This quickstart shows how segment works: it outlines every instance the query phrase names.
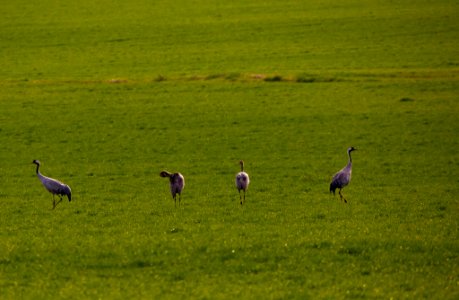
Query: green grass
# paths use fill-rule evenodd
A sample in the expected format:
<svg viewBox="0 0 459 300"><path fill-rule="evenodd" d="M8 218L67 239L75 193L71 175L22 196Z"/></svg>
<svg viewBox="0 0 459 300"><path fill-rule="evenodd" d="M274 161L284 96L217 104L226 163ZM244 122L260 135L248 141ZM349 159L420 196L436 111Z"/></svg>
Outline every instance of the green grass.
<svg viewBox="0 0 459 300"><path fill-rule="evenodd" d="M215 3L208 1L137 1L132 2L86 1L70 4L47 1L1 4L5 17L0 20L0 146L0 299L100 298L105 299L147 298L250 299L270 298L317 299L456 299L459 295L459 228L458 77L458 5L449 1L403 1L391 4L374 1L266 1ZM33 158L42 161L42 173L71 185L74 198L52 210L51 195L44 190L34 173ZM327 193L330 177L347 163L346 148L355 145L352 183L343 190L350 203L346 205ZM162 169L184 173L186 180L181 207L174 208L166 180L158 176ZM252 181L244 208L240 206L233 179L243 158Z"/></svg>

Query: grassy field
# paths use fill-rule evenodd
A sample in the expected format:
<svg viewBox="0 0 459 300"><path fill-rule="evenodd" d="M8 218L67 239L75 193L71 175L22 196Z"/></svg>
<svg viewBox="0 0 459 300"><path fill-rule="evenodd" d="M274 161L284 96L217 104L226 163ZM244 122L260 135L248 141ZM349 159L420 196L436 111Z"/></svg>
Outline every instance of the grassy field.
<svg viewBox="0 0 459 300"><path fill-rule="evenodd" d="M176 299L457 299L459 295L459 46L459 4L449 1L261 1L220 3L215 1L81 1L74 3L45 0L1 3L0 29L0 299ZM64 181L72 187L73 202L64 201L52 211L52 197L36 178L33 158L42 161L42 174ZM346 147L355 146L352 183L342 191L350 203L344 204L327 192L332 175L347 164ZM180 171L186 178L181 207L174 207L166 180L158 175L161 170ZM251 180L245 206L241 207L233 179L243 158Z"/></svg>

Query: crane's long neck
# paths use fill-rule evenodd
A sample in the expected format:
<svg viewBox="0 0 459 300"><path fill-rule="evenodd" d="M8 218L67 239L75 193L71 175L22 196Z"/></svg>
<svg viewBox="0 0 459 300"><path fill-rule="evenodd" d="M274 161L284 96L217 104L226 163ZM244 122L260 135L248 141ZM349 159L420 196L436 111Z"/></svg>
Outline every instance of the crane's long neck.
<svg viewBox="0 0 459 300"><path fill-rule="evenodd" d="M347 166L345 166L349 169L352 168L352 162L351 151L348 151L348 157L349 157Z"/></svg>
<svg viewBox="0 0 459 300"><path fill-rule="evenodd" d="M241 167L241 172L245 171L243 170L244 168L244 163L242 162L240 163Z"/></svg>
<svg viewBox="0 0 459 300"><path fill-rule="evenodd" d="M37 164L36 173L40 180L43 182L43 179L44 181L46 177L41 174L39 170L40 164Z"/></svg>

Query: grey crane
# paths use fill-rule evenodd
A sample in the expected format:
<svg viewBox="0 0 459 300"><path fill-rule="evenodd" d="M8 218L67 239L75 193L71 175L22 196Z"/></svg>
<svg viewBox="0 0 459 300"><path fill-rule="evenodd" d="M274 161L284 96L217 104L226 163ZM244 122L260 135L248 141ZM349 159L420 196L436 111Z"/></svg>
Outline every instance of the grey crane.
<svg viewBox="0 0 459 300"><path fill-rule="evenodd" d="M183 175L179 173L172 173L165 171L161 171L160 174L161 177L168 177L170 181L170 190L176 206L176 196L178 193L179 197L179 206L181 202L181 193L185 185L185 180Z"/></svg>
<svg viewBox="0 0 459 300"><path fill-rule="evenodd" d="M40 161L36 160L33 160L32 164L33 163L37 165L36 169L36 173L38 177L43 185L49 192L53 194L53 209L62 201L63 197L63 196L67 196L70 203L71 199L71 190L69 186L55 179L47 177L41 174L39 170L40 165ZM55 195L59 196L60 200L56 203L55 199Z"/></svg>
<svg viewBox="0 0 459 300"><path fill-rule="evenodd" d="M235 183L239 193L240 197L240 204L242 205L245 201L245 199L246 191L248 187L250 182L249 175L245 172L244 171L244 161L240 160L241 171L238 173L236 175ZM242 199L241 190L243 191L243 197Z"/></svg>
<svg viewBox="0 0 459 300"><path fill-rule="evenodd" d="M353 147L349 147L347 150L349 160L347 165L333 176L333 178L330 184L330 193L332 193L332 191L335 196L335 191L338 187L339 191L340 199L347 203L347 201L344 197L341 192L342 189L349 184L351 180L352 170L352 163L351 152L357 150L357 149Z"/></svg>

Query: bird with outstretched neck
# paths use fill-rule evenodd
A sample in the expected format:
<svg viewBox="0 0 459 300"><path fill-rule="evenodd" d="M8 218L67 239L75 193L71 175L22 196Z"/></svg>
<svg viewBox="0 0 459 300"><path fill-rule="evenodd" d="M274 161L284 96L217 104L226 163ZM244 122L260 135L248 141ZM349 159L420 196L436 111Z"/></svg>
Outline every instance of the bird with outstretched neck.
<svg viewBox="0 0 459 300"><path fill-rule="evenodd" d="M347 201L344 197L341 192L342 189L350 183L352 174L352 163L351 152L357 150L357 149L353 147L349 147L347 150L348 156L348 164L342 169L334 175L332 180L330 184L330 193L332 193L332 191L335 196L335 191L338 187L339 191L340 199L347 203Z"/></svg>
<svg viewBox="0 0 459 300"><path fill-rule="evenodd" d="M33 160L32 164L33 163L37 165L36 169L36 173L39 179L43 185L49 192L53 194L53 209L62 201L63 197L63 196L67 196L70 203L71 199L71 190L69 186L55 179L47 177L41 174L39 170L40 165L40 161L36 160ZM55 199L55 195L59 196L60 200L56 203Z"/></svg>
<svg viewBox="0 0 459 300"><path fill-rule="evenodd" d="M236 175L235 183L239 193L240 197L240 204L242 205L245 201L246 191L248 188L250 182L249 175L245 172L244 171L244 161L242 160L239 162L241 167L241 171L238 173ZM241 190L243 191L243 197L242 199Z"/></svg>

